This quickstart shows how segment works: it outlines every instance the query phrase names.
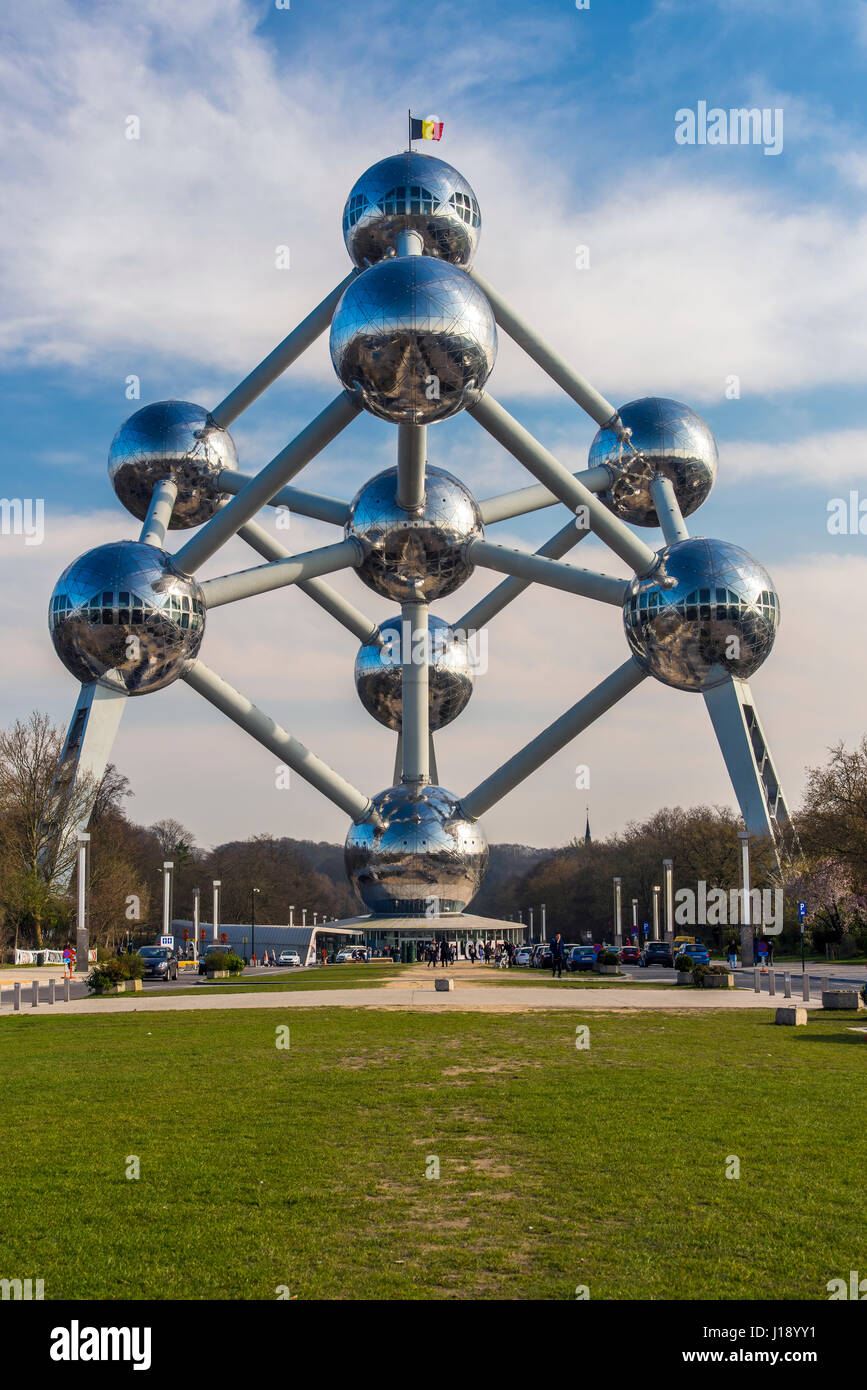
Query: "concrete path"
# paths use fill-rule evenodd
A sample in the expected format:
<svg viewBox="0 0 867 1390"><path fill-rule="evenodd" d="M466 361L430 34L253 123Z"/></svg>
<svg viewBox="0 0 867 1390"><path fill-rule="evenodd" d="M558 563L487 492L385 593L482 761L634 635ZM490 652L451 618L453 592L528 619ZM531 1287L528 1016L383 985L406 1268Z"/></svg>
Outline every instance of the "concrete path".
<svg viewBox="0 0 867 1390"><path fill-rule="evenodd" d="M38 1017L75 1014L138 1013L239 1009L356 1008L370 1009L510 1013L545 1010L594 1011L765 1009L802 1002L797 999L772 998L744 990L659 989L626 987L582 989L526 986L464 986L451 992L435 992L432 980L427 986L403 987L395 982L386 988L342 990L272 991L148 997L143 995L77 1000L52 1006L40 1004L37 1009L22 1003L21 1016ZM802 1006L811 1009L822 1007L819 999ZM4 1006L0 1017L13 1012Z"/></svg>

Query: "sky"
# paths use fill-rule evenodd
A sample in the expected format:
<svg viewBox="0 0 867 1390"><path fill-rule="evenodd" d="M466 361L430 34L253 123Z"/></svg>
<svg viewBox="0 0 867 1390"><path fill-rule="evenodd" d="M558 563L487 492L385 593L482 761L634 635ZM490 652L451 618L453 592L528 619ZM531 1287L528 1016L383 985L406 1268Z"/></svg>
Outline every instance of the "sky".
<svg viewBox="0 0 867 1390"><path fill-rule="evenodd" d="M742 545L769 569L781 597L782 621L772 656L750 683L790 805L799 804L808 767L823 762L829 746L863 736L865 537L857 530L867 429L861 411L867 368L867 146L864 141L867 2L852 0L821 7L803 0L606 0L419 6L327 0L68 3L48 0L38 13L7 6L0 27L0 155L5 206L0 229L2 496L44 502L44 540L0 534L3 595L0 724L41 708L65 727L78 689L53 652L44 615L57 576L83 550L139 532L111 490L105 463L113 433L140 404L174 397L213 407L349 270L340 217L349 189L367 166L405 146L407 109L445 121L442 143L424 147L456 166L474 187L483 215L477 270L615 405L654 393L686 402L706 418L720 445L719 481L689 530ZM586 807L598 837L669 804L735 803L702 699L648 681L483 818L489 840L556 846L583 832ZM279 787L273 758L181 684L128 702L113 756L136 792L128 811L142 823L173 815L205 846L260 832L341 842L347 818L296 777ZM391 784L395 740L360 708L352 680L356 640L292 588L212 613L201 657L368 795ZM436 738L441 783L461 795L627 658L617 609L534 587L490 623L487 667L463 716ZM339 389L323 338L231 427L244 473L260 469ZM503 336L488 389L571 470L584 467L595 424ZM479 498L534 481L468 417L459 416L429 429L429 460L459 475ZM395 458L394 428L363 415L299 476L296 485L346 498ZM775 111L783 146L678 143L678 113L700 107ZM496 542L534 549L565 522L560 506L489 528ZM334 527L296 517L278 538L298 552L340 538ZM479 571L435 612L455 620L498 580ZM348 573L329 581L377 621L395 611ZM201 571L202 578L249 566L251 551L234 540ZM593 539L582 545L580 564L624 576L624 565ZM829 505L855 493L853 535L828 532ZM128 377L140 378L140 401L126 399Z"/></svg>

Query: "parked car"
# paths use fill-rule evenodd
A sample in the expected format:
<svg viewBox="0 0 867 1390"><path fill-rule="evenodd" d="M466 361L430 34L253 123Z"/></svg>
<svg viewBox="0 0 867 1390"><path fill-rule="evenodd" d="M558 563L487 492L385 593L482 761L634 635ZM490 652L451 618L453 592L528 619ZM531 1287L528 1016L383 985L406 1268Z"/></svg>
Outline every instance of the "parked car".
<svg viewBox="0 0 867 1390"><path fill-rule="evenodd" d="M515 957L515 966L529 967L532 962L532 956L533 952L531 947L525 946L518 948Z"/></svg>
<svg viewBox="0 0 867 1390"><path fill-rule="evenodd" d="M710 964L710 954L708 949L703 943L697 942L686 943L680 947L678 954L687 955L693 963Z"/></svg>
<svg viewBox="0 0 867 1390"><path fill-rule="evenodd" d="M138 954L144 959L144 978L157 978L169 980L178 978L178 956L174 950L168 947L152 946L146 946L139 948Z"/></svg>
<svg viewBox="0 0 867 1390"><path fill-rule="evenodd" d="M531 963L534 968L539 968L546 969L551 967L552 961L552 956L550 946L546 945L540 945L535 948Z"/></svg>
<svg viewBox="0 0 867 1390"><path fill-rule="evenodd" d="M568 971L573 972L577 971L592 970L595 963L597 953L592 946L574 946L568 956L566 963Z"/></svg>
<svg viewBox="0 0 867 1390"><path fill-rule="evenodd" d="M233 953L233 947L227 944L217 943L211 943L206 948L205 953L199 957L197 974L202 975L206 973L206 963L214 962L216 957L220 955L228 955Z"/></svg>
<svg viewBox="0 0 867 1390"><path fill-rule="evenodd" d="M282 950L276 961L278 966L296 966L300 967L301 961L299 953L294 950Z"/></svg>
<svg viewBox="0 0 867 1390"><path fill-rule="evenodd" d="M649 941L646 945L640 959L640 965L645 968L651 965L655 965L669 968L673 968L674 960L672 950L666 941Z"/></svg>
<svg viewBox="0 0 867 1390"><path fill-rule="evenodd" d="M357 947L345 947L338 952L334 963L345 963L355 961L366 961L366 953L365 948Z"/></svg>
<svg viewBox="0 0 867 1390"><path fill-rule="evenodd" d="M625 945L620 948L619 955L620 964L640 964L641 956L641 952L637 946L629 945Z"/></svg>

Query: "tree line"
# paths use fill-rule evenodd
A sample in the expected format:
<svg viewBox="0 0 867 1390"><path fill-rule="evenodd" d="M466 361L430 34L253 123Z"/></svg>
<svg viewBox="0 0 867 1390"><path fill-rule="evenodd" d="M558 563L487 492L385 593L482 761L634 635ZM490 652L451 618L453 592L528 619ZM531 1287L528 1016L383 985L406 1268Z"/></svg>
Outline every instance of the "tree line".
<svg viewBox="0 0 867 1390"><path fill-rule="evenodd" d="M110 764L97 790L89 825L91 844L90 942L114 950L128 934L136 941L153 940L161 925L163 861L175 863L173 916L193 918L193 888L201 889L201 920L210 918L212 879L221 880L221 919L227 923L249 922L253 887L258 922L288 922L291 907L298 923L306 907L308 920L358 915L364 910L343 876L341 848L262 834L207 849L197 846L193 833L170 816L146 827L132 821L128 808L133 793L127 779ZM675 886L738 887L738 816L726 807L665 808L601 841L574 840L565 847L546 851L519 846L491 846L491 871L470 908L475 914L514 919L520 910L546 905L549 933L559 929L568 940L588 928L598 940L612 935L612 878L621 877L624 922L631 922L631 900L638 899L639 922L650 920L653 885L661 883L662 859L674 860ZM75 841L68 831L81 819L82 801L75 791L63 809L66 823L58 826L51 791L65 733L36 711L0 732L0 949L62 945L74 932L75 900L65 888ZM797 901L807 901L809 942L820 950L829 942L850 951L867 951L867 736L853 749L833 746L825 766L808 769L804 800L793 824L798 839L780 880L770 847L753 842L753 883L780 886L785 896L785 938L798 936ZM703 934L720 946L730 933L717 927Z"/></svg>

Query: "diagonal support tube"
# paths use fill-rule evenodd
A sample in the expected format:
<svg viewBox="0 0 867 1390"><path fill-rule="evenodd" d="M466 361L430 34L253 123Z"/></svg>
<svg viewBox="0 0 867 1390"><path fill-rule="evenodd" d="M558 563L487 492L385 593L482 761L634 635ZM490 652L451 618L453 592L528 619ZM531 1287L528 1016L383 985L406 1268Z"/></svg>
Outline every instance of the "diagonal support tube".
<svg viewBox="0 0 867 1390"><path fill-rule="evenodd" d="M342 392L228 503L218 511L174 557L174 565L183 573L191 575L264 506L268 504L272 497L356 417L360 409L346 392Z"/></svg>
<svg viewBox="0 0 867 1390"><path fill-rule="evenodd" d="M469 544L468 553L471 562L487 568L617 606L622 606L628 587L627 581L561 563L556 560L494 544L484 539L475 539Z"/></svg>
<svg viewBox="0 0 867 1390"><path fill-rule="evenodd" d="M483 499L478 505L483 523L490 524L558 504L560 500L547 487L537 485ZM574 477L594 494L607 490L611 482L611 473L603 464L577 472Z"/></svg>
<svg viewBox="0 0 867 1390"><path fill-rule="evenodd" d="M510 576L486 595L454 625L455 629L467 632L480 629L530 586L531 580ZM557 560L567 553L591 532L578 527L574 519L548 540L536 553L540 557Z"/></svg>
<svg viewBox="0 0 867 1390"><path fill-rule="evenodd" d="M658 473L650 482L650 491L660 525L667 544L672 545L689 538L689 533L679 506L671 479Z"/></svg>
<svg viewBox="0 0 867 1390"><path fill-rule="evenodd" d="M516 314L494 288L472 268L469 273L488 299L498 325L599 425L616 430L621 421L617 409L584 378L574 370L538 336L530 325Z"/></svg>
<svg viewBox="0 0 867 1390"><path fill-rule="evenodd" d="M164 546L167 531L169 527L178 489L176 483L167 477L157 484L153 490L149 507L140 535L140 542L161 548Z"/></svg>
<svg viewBox="0 0 867 1390"><path fill-rule="evenodd" d="M364 557L364 548L358 540L350 538L333 545L318 548L312 551L275 560L266 564L202 582L201 589L207 608L210 609L328 573L359 565Z"/></svg>
<svg viewBox="0 0 867 1390"><path fill-rule="evenodd" d="M354 269L211 413L214 421L223 428L227 427L268 387L329 327L337 304L344 291L360 271Z"/></svg>
<svg viewBox="0 0 867 1390"><path fill-rule="evenodd" d="M202 662L197 660L187 667L182 676L186 683L277 757L358 822L367 820L373 810L373 803L273 720L261 711Z"/></svg>
<svg viewBox="0 0 867 1390"><path fill-rule="evenodd" d="M275 507L284 507L295 514L343 526L349 514L349 504L339 499L287 486L280 489L266 504ZM253 476L225 469L219 476L217 483L219 490L234 495L238 494L253 480Z"/></svg>
<svg viewBox="0 0 867 1390"><path fill-rule="evenodd" d="M378 626L321 579L297 580L297 587L305 593L363 643L375 642L381 647L382 640ZM292 555L263 528L253 521L240 528L238 535L267 560L273 561L290 559Z"/></svg>
<svg viewBox="0 0 867 1390"><path fill-rule="evenodd" d="M590 529L639 575L649 574L658 564L658 555L641 541L491 396L484 394L476 404L468 408L468 413L510 452L556 496L577 514L582 509L586 512Z"/></svg>
<svg viewBox="0 0 867 1390"><path fill-rule="evenodd" d="M605 713L646 678L646 674L632 657L616 670L466 796L461 799L462 808L470 819L476 820Z"/></svg>

